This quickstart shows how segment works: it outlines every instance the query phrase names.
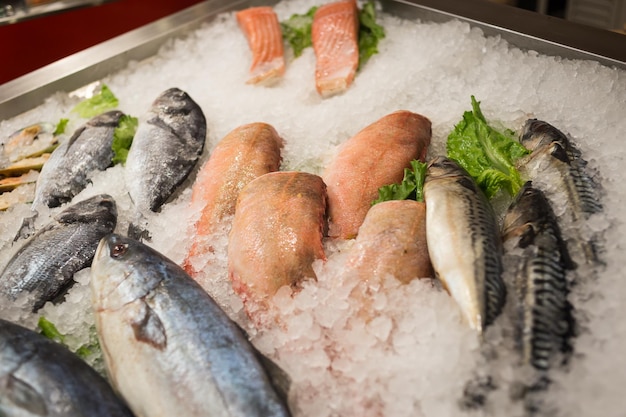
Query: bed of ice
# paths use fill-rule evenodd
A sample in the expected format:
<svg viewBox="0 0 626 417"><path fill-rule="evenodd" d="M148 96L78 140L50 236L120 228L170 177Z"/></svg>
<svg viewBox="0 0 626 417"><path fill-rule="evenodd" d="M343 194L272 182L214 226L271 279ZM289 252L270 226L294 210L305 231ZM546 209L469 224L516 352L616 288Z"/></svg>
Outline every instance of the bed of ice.
<svg viewBox="0 0 626 417"><path fill-rule="evenodd" d="M202 106L208 125L208 136L200 167L218 141L239 124L261 121L272 124L285 140L282 169L301 170L319 174L341 143L378 118L401 108L425 115L432 121L433 133L429 156L445 153L445 138L470 105L471 94L479 100L486 118L518 131L529 116L545 120L569 134L594 170L600 171L605 212L590 219L590 227L604 233L606 267L594 278L581 272L571 298L581 330L574 343L574 356L565 368L552 370L550 390L536 395L543 403L540 414L564 416L624 416L623 390L626 385L626 302L626 283L622 277L620 260L626 245L623 135L626 131L626 73L591 61L567 60L516 49L497 37L487 37L478 29L457 21L440 24L403 20L387 15L379 15L387 35L346 94L322 100L314 90L314 51L309 47L300 58L289 61L283 81L272 87L245 85L251 58L247 43L229 12L183 38L170 41L153 59L130 63L126 69L102 79L120 100L119 109L141 119L156 96L169 87L180 87ZM206 287L228 314L248 330L255 345L285 369L293 379L291 404L296 416L523 416L523 403L514 398L518 383L529 379L513 351L510 324L505 313L486 334L482 346L475 333L464 324L455 302L431 280L415 280L404 286L390 276L364 282L344 270L345 252L352 242L326 241L328 261L314 264L318 281L308 281L295 297L286 287L277 292L271 323L256 329L248 320L228 281L225 257L228 225L214 236L215 249L203 277ZM43 314L64 332L73 334L69 342L77 346L85 341L93 320L89 305L89 271L81 272L64 305L48 305L34 317L13 306L2 306L1 316L35 327L38 316ZM189 207L191 177L179 194L151 219L152 245L178 263L182 261L190 242L188 229L198 213ZM84 122L68 112L88 91L70 95L57 93L36 109L0 124L2 138L27 124L72 116L68 133ZM117 231L126 232L130 203L123 185L123 167L117 166L95 176L92 183L75 201L103 192L115 196L120 214ZM18 249L11 241L29 205L18 205L0 214L0 266ZM469 409L459 406L467 382L489 375L495 385L480 408ZM319 4L319 0L298 0L279 3L275 8L281 20ZM39 225L49 221L40 215Z"/></svg>

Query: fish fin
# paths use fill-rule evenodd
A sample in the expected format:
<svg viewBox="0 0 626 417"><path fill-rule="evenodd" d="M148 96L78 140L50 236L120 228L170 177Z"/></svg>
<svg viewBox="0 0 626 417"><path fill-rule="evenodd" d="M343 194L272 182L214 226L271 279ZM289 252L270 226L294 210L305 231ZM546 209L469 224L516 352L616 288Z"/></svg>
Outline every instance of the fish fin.
<svg viewBox="0 0 626 417"><path fill-rule="evenodd" d="M7 402L14 405L19 408L26 411L30 414L38 416L47 416L48 412L45 401L35 388L26 382L18 378L13 375L9 375L5 383L6 384L0 397L2 403Z"/></svg>
<svg viewBox="0 0 626 417"><path fill-rule="evenodd" d="M38 212L34 211L32 216L26 217L22 220L22 223L13 240L13 243L21 239L26 239L31 236L35 233L35 221L38 216Z"/></svg>
<svg viewBox="0 0 626 417"><path fill-rule="evenodd" d="M70 138L67 143L67 145L64 151L67 153L69 149L73 144L81 135L83 133L87 126L83 124L83 126L77 129Z"/></svg>
<svg viewBox="0 0 626 417"><path fill-rule="evenodd" d="M562 145L557 142L553 142L551 146L550 152L551 156L552 156L561 161L569 165L570 164L570 160L568 155L565 149Z"/></svg>
<svg viewBox="0 0 626 417"><path fill-rule="evenodd" d="M167 345L167 336L163 324L156 313L144 302L142 302L141 311L140 309L138 320L133 321L131 324L136 340L146 343L162 351Z"/></svg>
<svg viewBox="0 0 626 417"><path fill-rule="evenodd" d="M127 236L135 240L140 241L145 241L150 242L152 238L150 232L146 229L141 226L130 223L127 232Z"/></svg>

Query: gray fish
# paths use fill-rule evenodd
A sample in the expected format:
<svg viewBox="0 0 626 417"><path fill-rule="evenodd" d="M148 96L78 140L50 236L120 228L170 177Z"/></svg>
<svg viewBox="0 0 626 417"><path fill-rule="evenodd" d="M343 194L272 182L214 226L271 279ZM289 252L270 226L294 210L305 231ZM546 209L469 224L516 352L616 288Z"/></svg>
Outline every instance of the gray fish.
<svg viewBox="0 0 626 417"><path fill-rule="evenodd" d="M104 378L77 356L61 345L33 331L7 321L0 319L0 417L132 417L132 413L116 394Z"/></svg>
<svg viewBox="0 0 626 417"><path fill-rule="evenodd" d="M437 157L429 163L424 186L424 197L427 208L426 213L426 230L428 250L435 273L444 286L459 305L464 316L472 328L482 332L501 313L506 297L506 288L502 279L502 252L499 229L492 207L469 174L455 162L445 157Z"/></svg>
<svg viewBox="0 0 626 417"><path fill-rule="evenodd" d="M570 339L574 332L574 321L572 313L572 307L567 298L569 290L565 271L574 267L564 242L554 214L549 202L541 191L534 188L529 181L520 191L506 213L503 228L503 239L507 248L511 244L523 250L519 266L515 272L514 285L517 297L517 313L516 322L518 346L523 362L543 371L548 370L557 352L566 353L571 351Z"/></svg>
<svg viewBox="0 0 626 417"><path fill-rule="evenodd" d="M201 109L188 94L176 88L171 88L160 94L153 103L145 121L139 125L127 158L125 168L125 177L130 196L140 214L145 214L149 210L156 212L188 176L196 164L202 152L206 137L206 119Z"/></svg>
<svg viewBox="0 0 626 417"><path fill-rule="evenodd" d="M114 154L112 148L113 134L119 123L120 118L125 114L117 110L113 110L94 117L81 127L75 131L71 138L60 145L54 150L49 159L44 165L37 182L33 210L44 205L51 207L57 207L69 201L87 186L90 174L96 170L104 170L111 165Z"/></svg>
<svg viewBox="0 0 626 417"><path fill-rule="evenodd" d="M11 259L0 276L0 294L14 301L23 292L33 293L27 300L35 312L47 302L53 300L58 296L71 284L74 273L90 265L100 239L114 230L117 218L116 202L109 195L99 195L74 204L57 215L54 220L30 238Z"/></svg>
<svg viewBox="0 0 626 417"><path fill-rule="evenodd" d="M593 214L603 211L597 192L598 187L585 170L585 162L577 149L573 147L562 132L544 122L530 120L526 123L520 140L525 147L532 151L530 155L518 161L518 167L522 175L534 182L536 187L542 189L548 199L553 203L565 198L567 202L567 211L568 221L579 224ZM581 236L572 237L580 247L586 263L600 263L596 242ZM565 197L559 196L555 190L565 191Z"/></svg>
<svg viewBox="0 0 626 417"><path fill-rule="evenodd" d="M177 265L156 251L137 241L114 234L102 239L91 268L91 287L98 334L110 379L137 416L290 416L289 412L273 386L255 350L238 326L226 315L206 292Z"/></svg>

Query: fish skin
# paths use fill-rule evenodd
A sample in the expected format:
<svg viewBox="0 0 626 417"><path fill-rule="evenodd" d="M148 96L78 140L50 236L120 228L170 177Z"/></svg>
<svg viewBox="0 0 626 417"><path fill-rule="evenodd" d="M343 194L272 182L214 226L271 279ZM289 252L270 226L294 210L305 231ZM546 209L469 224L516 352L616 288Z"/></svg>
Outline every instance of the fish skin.
<svg viewBox="0 0 626 417"><path fill-rule="evenodd" d="M226 315L206 292L176 264L153 249L137 241L114 234L102 239L91 268L91 290L97 330L110 380L138 417L181 416L290 416L289 411L279 399L267 376L254 348L237 325Z"/></svg>
<svg viewBox="0 0 626 417"><path fill-rule="evenodd" d="M89 266L101 238L114 230L117 219L117 211L115 202L112 197L102 194L74 204L57 215L53 220L29 239L10 260L0 275L0 295L14 301L23 292L35 293L28 300L34 312L41 308L48 301L54 300L58 296L71 284L74 273Z"/></svg>
<svg viewBox="0 0 626 417"><path fill-rule="evenodd" d="M502 278L502 249L499 229L493 209L485 196L468 173L455 162L445 157L437 157L429 163L424 186L424 197L427 208L426 213L426 226L428 249L432 264L436 275L451 295L458 303L465 318L471 327L482 333L497 317L501 312L506 299L506 288Z"/></svg>
<svg viewBox="0 0 626 417"><path fill-rule="evenodd" d="M0 415L8 417L33 417L37 416L58 417L132 417L132 413L115 393L107 381L81 359L63 346L31 330L0 318Z"/></svg>
<svg viewBox="0 0 626 417"><path fill-rule="evenodd" d="M38 178L35 197L32 206L35 210L40 206L57 207L68 202L88 185L90 174L96 170L102 171L112 165L112 159L114 155L112 148L113 134L119 123L120 118L124 115L121 111L113 110L94 117L75 131L71 138L58 146L44 165Z"/></svg>
<svg viewBox="0 0 626 417"><path fill-rule="evenodd" d="M328 236L334 238L349 239L355 237L373 201L378 198L378 189L385 185L402 182L405 168L410 168L410 161L417 159L423 162L431 139L431 121L424 116L405 110L400 110L387 115L366 127L341 145L337 155L326 168L322 176L328 188L328 205L329 225Z"/></svg>
<svg viewBox="0 0 626 417"><path fill-rule="evenodd" d="M241 29L244 33L248 41L249 46L253 56L250 71L250 76L246 83L250 84L261 84L268 85L278 80L285 73L285 63L282 30L277 15L271 7L267 6L261 6L246 9L236 13L236 18Z"/></svg>
<svg viewBox="0 0 626 417"><path fill-rule="evenodd" d="M316 58L315 82L318 93L323 97L328 97L345 92L352 83L359 63L358 32L359 27L358 8L355 0L344 0L323 5L318 8L314 15L311 29L312 43Z"/></svg>
<svg viewBox="0 0 626 417"><path fill-rule="evenodd" d="M574 333L575 322L572 312L572 306L568 300L569 286L566 275L566 270L575 268L562 238L556 217L545 195L528 181L522 188L509 208L505 216L503 226L503 240L507 249L511 244L524 250L520 264L516 269L514 281L517 303L516 330L519 350L524 364L529 364L541 371L547 371L553 362L555 354L559 352L566 354L572 351L570 340Z"/></svg>
<svg viewBox="0 0 626 417"><path fill-rule="evenodd" d="M411 200L393 200L379 203L370 208L359 230L359 234L349 252L347 266L358 271L360 276L369 280L374 279L381 279L390 274L403 283L407 283L416 278L432 277L433 273L427 247L426 234L426 207L424 203Z"/></svg>
<svg viewBox="0 0 626 417"><path fill-rule="evenodd" d="M194 278L197 272L192 265L191 259L212 250L206 239L214 232L216 227L225 217L234 215L237 198L241 190L252 180L264 174L278 170L281 162L281 150L283 146L283 140L272 126L266 123L250 123L238 127L226 135L213 150L209 159L199 171L192 189L191 206L202 206L200 218L194 226L195 234L188 254L183 264L184 269Z"/></svg>
<svg viewBox="0 0 626 417"><path fill-rule="evenodd" d="M200 107L187 93L177 88L170 88L159 95L153 103L145 118L145 122L140 122L127 157L125 168L125 181L131 198L140 215L157 211L187 177L195 166L203 150L206 137L206 119Z"/></svg>
<svg viewBox="0 0 626 417"><path fill-rule="evenodd" d="M239 195L228 243L228 253L229 275L235 292L239 294L245 304L251 301L256 304L264 304L281 286L288 285L295 289L304 278L317 278L311 264L317 259L326 260L322 242L323 232L325 225L326 187L320 176L302 172L272 172L264 175L250 182Z"/></svg>

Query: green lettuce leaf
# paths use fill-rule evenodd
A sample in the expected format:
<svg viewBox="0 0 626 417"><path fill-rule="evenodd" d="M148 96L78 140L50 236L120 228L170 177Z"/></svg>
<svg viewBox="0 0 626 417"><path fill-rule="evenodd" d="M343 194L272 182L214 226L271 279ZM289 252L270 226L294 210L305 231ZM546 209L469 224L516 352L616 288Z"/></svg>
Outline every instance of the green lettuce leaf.
<svg viewBox="0 0 626 417"><path fill-rule="evenodd" d="M509 130L500 131L490 126L487 122L479 107L480 103L476 101L474 96L471 96L472 110L464 113L463 118L455 127L448 137L447 142L447 151L448 157L458 162L475 180L489 198L495 195L502 188L511 195L516 195L523 183L519 173L515 167L515 161L529 153L515 138L513 131Z"/></svg>
<svg viewBox="0 0 626 417"><path fill-rule="evenodd" d="M42 335L49 339L62 344L65 344L65 336L59 332L55 325L44 317L40 316L38 323L38 326Z"/></svg>
<svg viewBox="0 0 626 417"><path fill-rule="evenodd" d="M125 162L135 134L138 126L138 119L124 114L120 119L118 126L115 130L112 145L114 156L111 161L114 165L120 163L124 164Z"/></svg>
<svg viewBox="0 0 626 417"><path fill-rule="evenodd" d="M379 198L372 203L372 205L382 202L392 200L404 200L408 199L415 200L420 202L424 202L423 193L423 187L427 169L427 164L421 162L417 160L413 160L411 163L411 168L406 168L404 171L404 177L401 183L388 185L379 188Z"/></svg>
<svg viewBox="0 0 626 417"><path fill-rule="evenodd" d="M41 315L38 322L38 326L42 335L47 338L63 345L69 348L66 342L66 335L60 333L54 324ZM90 355L100 353L100 347L97 338L95 327L94 325L90 330L89 339L88 343L80 346L74 353L75 353L84 360Z"/></svg>
<svg viewBox="0 0 626 417"><path fill-rule="evenodd" d="M103 84L100 93L99 93L88 99L84 100L76 105L71 111L74 112L83 118L90 118L98 115L108 110L116 108L118 105L118 100L109 88Z"/></svg>
<svg viewBox="0 0 626 417"><path fill-rule="evenodd" d="M378 52L378 42L385 37L385 33L384 28L376 23L376 16L374 2L371 1L363 5L363 7L359 12L359 20L360 24L359 31L359 69L369 60L369 58Z"/></svg>
<svg viewBox="0 0 626 417"><path fill-rule="evenodd" d="M289 42L294 52L294 56L299 57L305 48L312 46L312 39L311 30L314 14L318 7L314 6L308 10L308 12L304 14L294 14L288 19L280 23L282 29L283 39Z"/></svg>
<svg viewBox="0 0 626 417"><path fill-rule="evenodd" d="M55 130L53 133L54 136L56 136L60 135L64 133L66 129L66 127L70 119L62 118L56 126Z"/></svg>

